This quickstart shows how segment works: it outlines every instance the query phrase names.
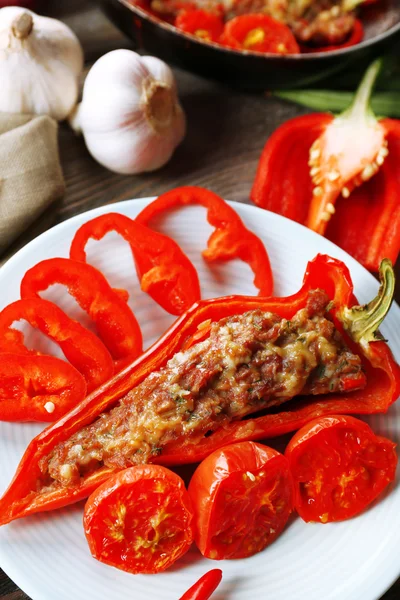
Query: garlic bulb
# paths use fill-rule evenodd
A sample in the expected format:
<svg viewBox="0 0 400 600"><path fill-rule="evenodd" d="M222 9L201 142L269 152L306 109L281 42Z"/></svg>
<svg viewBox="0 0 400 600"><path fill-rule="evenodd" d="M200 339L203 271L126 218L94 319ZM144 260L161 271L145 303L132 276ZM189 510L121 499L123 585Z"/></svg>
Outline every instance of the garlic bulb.
<svg viewBox="0 0 400 600"><path fill-rule="evenodd" d="M1 84L0 103L0 111L17 113L46 114L58 120L64 120L74 107L78 96L78 78L83 68L83 53L78 39L66 25L54 19L39 16L29 10L17 7L0 8L0 80Z"/></svg>
<svg viewBox="0 0 400 600"><path fill-rule="evenodd" d="M121 49L110 52L99 59L90 70L84 85L82 102L75 115L70 122L75 130L80 129L83 133L88 150L99 163L113 171L125 174L135 174L156 169L164 165L170 158L177 145L182 141L185 133L185 117L178 100L174 77L169 67L159 59L152 57L143 57L132 51Z"/></svg>

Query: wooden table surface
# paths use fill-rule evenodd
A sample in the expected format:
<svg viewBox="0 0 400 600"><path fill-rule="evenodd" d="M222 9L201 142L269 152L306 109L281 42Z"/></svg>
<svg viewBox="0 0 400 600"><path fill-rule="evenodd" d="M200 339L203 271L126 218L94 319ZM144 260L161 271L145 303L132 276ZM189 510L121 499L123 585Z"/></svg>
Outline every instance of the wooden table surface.
<svg viewBox="0 0 400 600"><path fill-rule="evenodd" d="M87 152L81 139L76 138L66 125L60 126L60 142L61 156L67 188L64 198L52 206L9 250L1 259L2 262L35 237L54 225L86 210L125 199L157 195L166 190L180 185L193 184L208 187L224 197L243 202L247 202L258 159L265 141L275 128L286 120L305 111L286 103L259 95L248 95L227 89L217 84L175 69L180 97L188 118L188 130L186 139L167 166L157 172L140 176L122 176L109 172L94 162ZM86 0L58 0L50 3L49 14L62 19L72 27L79 37L85 50L86 62L88 66L105 52L120 47L130 47L130 43L107 20L96 5ZM27 596L0 570L0 600L27 600ZM384 596L381 600L398 600L400 596L400 578ZM396 298L400 299L399 285Z"/></svg>

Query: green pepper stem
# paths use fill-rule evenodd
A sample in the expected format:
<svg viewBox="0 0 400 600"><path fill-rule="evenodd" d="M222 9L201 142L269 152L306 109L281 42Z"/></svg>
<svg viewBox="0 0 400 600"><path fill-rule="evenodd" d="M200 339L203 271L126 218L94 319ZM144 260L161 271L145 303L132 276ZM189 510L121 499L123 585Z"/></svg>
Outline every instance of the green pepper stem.
<svg viewBox="0 0 400 600"><path fill-rule="evenodd" d="M395 285L395 276L392 264L389 259L383 259L379 268L379 275L381 283L377 296L370 302L362 306L357 305L350 308L344 307L339 316L346 330L350 335L352 339L362 347L367 354L369 342L378 341L382 339L378 329L389 310L393 300Z"/></svg>
<svg viewBox="0 0 400 600"><path fill-rule="evenodd" d="M370 100L374 85L378 75L382 66L382 59L376 59L369 67L365 73L361 82L356 92L352 103L348 109L339 116L342 118L352 118L350 117L358 118L368 116L372 117L375 121L375 118L370 107Z"/></svg>

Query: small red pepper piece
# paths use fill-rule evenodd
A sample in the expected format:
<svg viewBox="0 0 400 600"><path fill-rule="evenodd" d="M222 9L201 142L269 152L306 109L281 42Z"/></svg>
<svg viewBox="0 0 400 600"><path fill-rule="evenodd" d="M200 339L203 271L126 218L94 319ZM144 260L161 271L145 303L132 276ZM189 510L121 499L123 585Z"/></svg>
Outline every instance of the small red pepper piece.
<svg viewBox="0 0 400 600"><path fill-rule="evenodd" d="M193 10L182 10L175 19L175 27L198 38L208 42L218 42L224 28L224 24L222 18L217 14L200 9Z"/></svg>
<svg viewBox="0 0 400 600"><path fill-rule="evenodd" d="M369 97L380 68L380 61L375 61L367 71L355 96L352 106L336 118L324 113L318 113L295 118L281 126L269 139L261 156L251 195L252 200L262 207L297 221L334 241L371 271L378 271L380 262L386 257L395 262L400 250L400 208L396 200L400 195L400 180L396 166L400 160L400 122L388 119L378 121L369 108Z"/></svg>
<svg viewBox="0 0 400 600"><path fill-rule="evenodd" d="M179 600L208 600L219 585L222 579L222 569L212 569L203 575Z"/></svg>
<svg viewBox="0 0 400 600"><path fill-rule="evenodd" d="M49 356L23 355L8 353L0 353L0 421L54 421L60 419L64 414L83 400L86 394L86 383L81 374L71 365L60 359Z"/></svg>
<svg viewBox="0 0 400 600"><path fill-rule="evenodd" d="M174 315L180 315L194 303L200 300L200 286L197 271L191 262L176 243L170 238L152 230L138 222L118 213L109 213L93 219L81 226L76 233L72 242L70 250L70 258L78 261L87 262L85 247L90 237L98 241L111 231L116 231L129 243L135 263L142 290L149 294L154 300L168 312Z"/></svg>
<svg viewBox="0 0 400 600"><path fill-rule="evenodd" d="M55 258L42 261L27 271L21 282L21 295L22 299L40 298L39 293L54 284L58 283L66 286L69 292L76 300L80 306L91 318L94 322L99 336L112 355L114 359L135 358L142 352L142 336L140 328L134 315L122 298L111 288L102 273L90 265L64 258Z"/></svg>
<svg viewBox="0 0 400 600"><path fill-rule="evenodd" d="M222 198L210 191L196 186L184 186L164 193L142 210L136 218L137 222L147 225L152 218L164 212L180 206L199 204L207 208L207 218L209 223L216 228L208 240L207 249L203 251L203 257L207 262L228 261L236 257L249 264L255 276L254 284L259 290L259 296L270 296L273 290L273 276L267 252L261 240L253 233L246 228L238 214Z"/></svg>
<svg viewBox="0 0 400 600"><path fill-rule="evenodd" d="M235 49L264 53L283 54L296 54L300 53L300 48L296 40L289 27L267 15L263 14L245 14L229 20L226 24L220 41L222 44Z"/></svg>
<svg viewBox="0 0 400 600"><path fill-rule="evenodd" d="M347 40L340 44L333 45L319 46L308 46L304 44L300 46L302 53L332 52L330 51L341 50L353 46L361 42L364 36L364 31L363 26L360 20L356 18L353 29Z"/></svg>
<svg viewBox="0 0 400 600"><path fill-rule="evenodd" d="M213 433L196 441L185 438L170 443L154 461L167 466L200 461L215 450L233 442L271 438L297 429L318 416L334 414L368 414L385 412L400 394L400 369L386 343L377 339L375 332L389 309L394 291L394 272L387 260L382 267L382 286L376 299L364 307L357 306L349 271L341 261L319 254L307 267L302 288L295 294L285 298L265 298L234 296L201 301L180 317L158 341L127 368L90 395L60 420L33 439L22 458L13 481L0 501L0 525L32 513L55 509L85 498L117 469L102 467L81 479L78 484L41 491L36 488L41 475L40 462L59 444L109 410L116 402L153 372L162 368L173 355L180 351L185 341L198 330L198 326L209 319L212 321L258 309L273 312L288 320L306 305L309 291L318 288L325 290L332 303L330 313L337 329L343 334L351 349L361 355L367 380L367 386L361 390L318 397L305 397L277 412L227 424Z"/></svg>
<svg viewBox="0 0 400 600"><path fill-rule="evenodd" d="M58 306L46 300L33 298L28 300L19 300L9 305L0 312L0 352L11 352L15 354L40 354L33 350L28 350L24 344L24 337L21 331L12 328L12 323L24 319L33 327L38 329L59 345L68 361L84 376L89 392L98 387L112 376L114 372L114 365L111 355L99 338L76 321L69 318Z"/></svg>

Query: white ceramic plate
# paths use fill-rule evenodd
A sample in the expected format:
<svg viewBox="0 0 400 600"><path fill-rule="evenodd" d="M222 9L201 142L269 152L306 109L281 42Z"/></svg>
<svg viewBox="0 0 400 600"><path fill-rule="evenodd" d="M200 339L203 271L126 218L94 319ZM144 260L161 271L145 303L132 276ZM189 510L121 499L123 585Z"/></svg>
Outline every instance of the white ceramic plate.
<svg viewBox="0 0 400 600"><path fill-rule="evenodd" d="M246 560L215 562L202 558L194 548L170 570L160 575L134 576L104 565L91 558L82 529L82 504L45 515L37 515L0 528L0 566L34 600L103 600L129 598L140 600L177 600L190 585L208 569L219 566L223 569L224 578L214 600L377 600L400 574L400 554L398 550L400 535L400 486L396 483L387 495L361 516L348 522L324 525L303 523L300 519L294 520L277 541L263 552ZM363 303L374 296L378 288L376 280L348 255L328 241L305 228L277 215L247 205L233 204L244 221L265 243L270 256L276 283L275 295L285 295L295 292L300 286L307 261L322 251L345 261L351 270L358 299ZM238 261L209 269L199 257L211 229L206 222L204 208L188 207L170 215L158 223L159 229L172 235L185 250L198 269L202 285L203 298L234 293L254 294L250 269ZM42 259L68 255L69 246L76 229L90 218L112 210L134 217L150 200L140 199L103 207L66 221L36 239L14 256L0 271L0 308L19 298L19 283L25 271ZM90 242L88 260L103 271L113 286L128 289L131 296L130 303L142 326L146 346L155 340L173 320L139 289L128 245L115 235L110 233L102 242ZM29 441L42 427L37 425L0 423L0 493L6 488ZM399 407L393 406L387 415L370 418L374 430L400 442ZM394 305L382 328L398 360L400 356L400 309ZM54 286L45 294L46 298L57 300L71 315L82 317L81 312L60 286ZM28 330L28 340L45 348L49 345L39 335Z"/></svg>

